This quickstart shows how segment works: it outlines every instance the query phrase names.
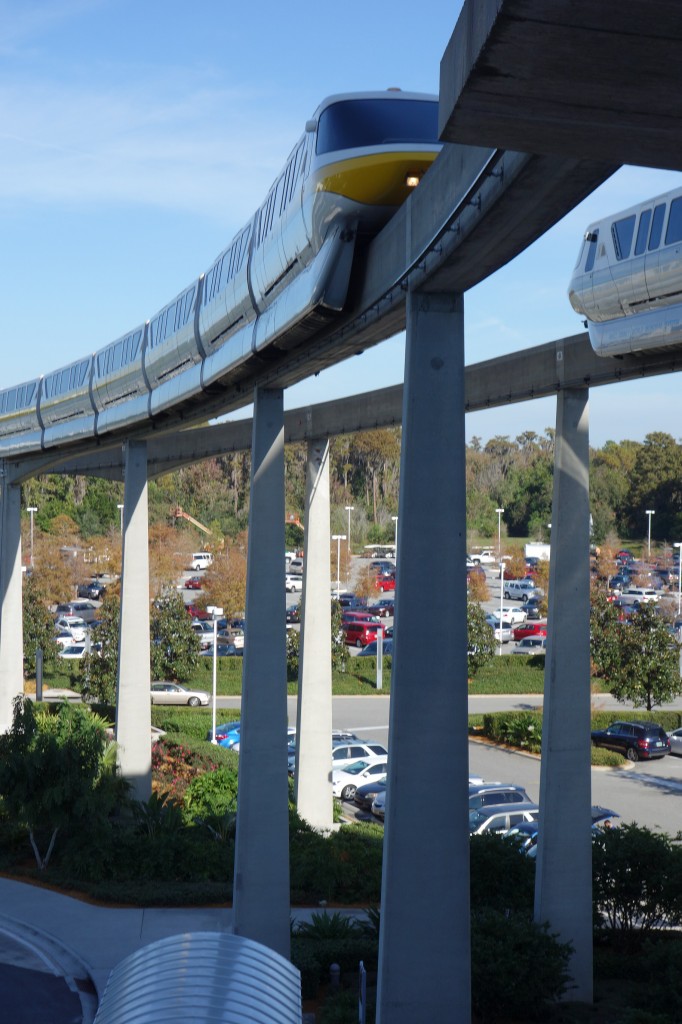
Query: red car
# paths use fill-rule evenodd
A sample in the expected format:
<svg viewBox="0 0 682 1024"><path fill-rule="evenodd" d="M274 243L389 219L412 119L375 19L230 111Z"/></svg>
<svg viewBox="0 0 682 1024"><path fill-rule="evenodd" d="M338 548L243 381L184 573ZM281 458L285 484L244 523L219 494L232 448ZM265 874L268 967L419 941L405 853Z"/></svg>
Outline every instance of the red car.
<svg viewBox="0 0 682 1024"><path fill-rule="evenodd" d="M388 576L383 575L377 577L375 583L375 588L383 592L391 591L395 591L395 577L390 575Z"/></svg>
<svg viewBox="0 0 682 1024"><path fill-rule="evenodd" d="M380 624L358 619L359 620L350 620L342 623L342 628L345 643L350 646L354 646L361 648L377 639L377 631L382 628Z"/></svg>
<svg viewBox="0 0 682 1024"><path fill-rule="evenodd" d="M205 620L209 619L211 617L208 612L200 608L193 604L186 605L186 609L191 617L196 619Z"/></svg>
<svg viewBox="0 0 682 1024"><path fill-rule="evenodd" d="M193 576L184 581L184 589L202 590L202 578L198 576Z"/></svg>
<svg viewBox="0 0 682 1024"><path fill-rule="evenodd" d="M547 636L547 629L546 624L526 622L514 628L513 635L515 641L519 641L529 636Z"/></svg>

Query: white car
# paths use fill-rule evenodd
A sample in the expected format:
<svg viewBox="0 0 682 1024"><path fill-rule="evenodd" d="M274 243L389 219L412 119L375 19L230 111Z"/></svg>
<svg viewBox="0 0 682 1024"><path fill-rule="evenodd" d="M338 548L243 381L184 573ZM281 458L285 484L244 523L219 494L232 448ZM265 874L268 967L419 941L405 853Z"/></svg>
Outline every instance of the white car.
<svg viewBox="0 0 682 1024"><path fill-rule="evenodd" d="M385 779L388 766L386 759L373 762L360 760L342 769L335 769L332 773L332 791L334 797L350 801L354 800L357 788L364 783Z"/></svg>
<svg viewBox="0 0 682 1024"><path fill-rule="evenodd" d="M522 639L512 651L513 654L528 655L542 655L546 653L547 637L540 635L531 635Z"/></svg>
<svg viewBox="0 0 682 1024"><path fill-rule="evenodd" d="M65 631L69 632L76 643L84 643L87 633L87 625L83 619L74 615L62 615L56 621L56 627L61 631Z"/></svg>
<svg viewBox="0 0 682 1024"><path fill-rule="evenodd" d="M167 682L157 682L151 684L151 704L158 704L187 705L191 707L202 705L206 706L209 702L209 693L202 691L188 689L178 684Z"/></svg>
<svg viewBox="0 0 682 1024"><path fill-rule="evenodd" d="M287 573L285 576L285 587L287 592L302 592L303 586L303 582L302 575L298 574Z"/></svg>
<svg viewBox="0 0 682 1024"><path fill-rule="evenodd" d="M332 750L332 769L343 768L359 760L364 760L370 763L387 759L388 751L384 746L372 740L364 741L353 740L349 742L334 742Z"/></svg>
<svg viewBox="0 0 682 1024"><path fill-rule="evenodd" d="M67 660L79 660L84 657L86 650L85 645L72 643L72 645L64 646L59 650L58 655L59 658Z"/></svg>
<svg viewBox="0 0 682 1024"><path fill-rule="evenodd" d="M527 613L523 608L516 606L504 606L499 610L501 611L503 620L508 620L514 625L525 622L527 618Z"/></svg>

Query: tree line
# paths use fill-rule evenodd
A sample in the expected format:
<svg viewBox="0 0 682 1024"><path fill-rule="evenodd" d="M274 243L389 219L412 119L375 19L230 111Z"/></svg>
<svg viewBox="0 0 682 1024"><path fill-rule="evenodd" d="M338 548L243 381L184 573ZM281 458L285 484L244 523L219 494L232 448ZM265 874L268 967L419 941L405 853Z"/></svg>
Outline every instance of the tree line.
<svg viewBox="0 0 682 1024"><path fill-rule="evenodd" d="M658 542L678 540L682 535L682 446L669 434L654 431L642 441L611 441L590 451L590 499L594 542L598 545L610 537L646 538L648 529L647 509L653 509L651 537ZM498 507L504 508L503 526L507 536L547 539L551 513L555 432L548 427L542 436L528 430L514 438L499 434L486 441L474 436L466 448L467 519L470 533L485 538L496 537ZM352 547L357 551L365 544L393 542L399 499L401 431L400 427L335 437L330 446L332 533L348 533L348 506L352 506L350 525ZM225 537L233 541L248 528L250 453L238 451L211 459L149 481L150 528L174 527L177 535L185 531L194 546L216 547ZM38 476L23 485L23 507L36 507L35 531L65 545L112 537L117 533L124 488L119 482L80 476ZM304 521L306 444L291 444L284 450L287 515ZM207 536L172 515L178 506L212 531ZM286 547L302 547L301 529L291 523L286 525ZM24 550L28 552L28 517L24 517Z"/></svg>

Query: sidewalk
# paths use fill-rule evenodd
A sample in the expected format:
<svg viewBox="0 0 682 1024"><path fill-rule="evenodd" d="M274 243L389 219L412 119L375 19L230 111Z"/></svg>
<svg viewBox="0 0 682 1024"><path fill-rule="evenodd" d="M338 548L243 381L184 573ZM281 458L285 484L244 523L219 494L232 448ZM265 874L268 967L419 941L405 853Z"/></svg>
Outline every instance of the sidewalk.
<svg viewBox="0 0 682 1024"><path fill-rule="evenodd" d="M92 1020L112 969L130 953L159 939L176 934L199 931L230 931L233 911L229 908L125 908L98 906L36 886L0 877L0 932L13 938L16 959L21 958L24 966L31 967L40 960L48 971L62 976L81 999L84 1024Z"/></svg>
<svg viewBox="0 0 682 1024"><path fill-rule="evenodd" d="M27 969L39 968L62 978L70 990L78 994L83 1012L83 1024L91 1024L113 968L135 950L169 936L191 932L230 932L232 927L232 909L227 907L173 908L125 908L95 905L48 889L0 877L0 962L18 964ZM292 918L310 921L312 914L325 910L319 906L310 908L292 907ZM359 909L350 907L344 913L357 917Z"/></svg>

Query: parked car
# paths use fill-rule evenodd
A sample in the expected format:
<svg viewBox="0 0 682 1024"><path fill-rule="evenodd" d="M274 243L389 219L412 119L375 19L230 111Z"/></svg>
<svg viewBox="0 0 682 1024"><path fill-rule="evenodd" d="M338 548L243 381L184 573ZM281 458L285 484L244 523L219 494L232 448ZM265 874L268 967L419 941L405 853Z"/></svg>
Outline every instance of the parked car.
<svg viewBox="0 0 682 1024"><path fill-rule="evenodd" d="M499 805L509 803L532 803L525 789L521 786L513 784L497 783L490 782L477 785L469 785L469 809L476 809L490 805Z"/></svg>
<svg viewBox="0 0 682 1024"><path fill-rule="evenodd" d="M358 657L367 656L372 656L376 657L378 653L378 640L373 640L365 646L362 650L358 652ZM384 638L383 642L382 651L384 657L393 655L393 642L392 638Z"/></svg>
<svg viewBox="0 0 682 1024"><path fill-rule="evenodd" d="M98 607L90 600L75 600L69 602L58 604L56 608L56 614L60 616L64 615L79 616L84 622L87 625L98 617L99 611Z"/></svg>
<svg viewBox="0 0 682 1024"><path fill-rule="evenodd" d="M354 741L348 742L338 742L333 744L332 751L332 769L340 768L359 760L364 760L370 763L387 759L388 751L383 745L372 740L366 741Z"/></svg>
<svg viewBox="0 0 682 1024"><path fill-rule="evenodd" d="M241 726L241 721L233 721L217 725L216 724L215 735L218 744L229 748L239 742ZM211 741L213 737L211 730L207 735L207 740Z"/></svg>
<svg viewBox="0 0 682 1024"><path fill-rule="evenodd" d="M210 567L213 562L213 555L209 552L196 552L192 554L192 558L189 569L194 572L202 571Z"/></svg>
<svg viewBox="0 0 682 1024"><path fill-rule="evenodd" d="M297 557L290 560L288 567L288 575L302 575L303 569L303 558Z"/></svg>
<svg viewBox="0 0 682 1024"><path fill-rule="evenodd" d="M87 634L87 624L81 617L71 614L68 614L58 617L55 624L59 631L65 631L70 632L74 642L79 643L84 642Z"/></svg>
<svg viewBox="0 0 682 1024"><path fill-rule="evenodd" d="M504 606L499 609L503 620L511 622L512 627L525 622L527 617L525 607L513 606Z"/></svg>
<svg viewBox="0 0 682 1024"><path fill-rule="evenodd" d="M370 568L379 572L389 574L395 574L396 566L393 561L386 559L373 559L370 563Z"/></svg>
<svg viewBox="0 0 682 1024"><path fill-rule="evenodd" d="M228 643L218 643L216 650L216 657L237 656L243 656L243 648L237 648L234 644ZM200 652L200 656L209 657L213 657L214 650L214 646L212 643L210 646L202 648Z"/></svg>
<svg viewBox="0 0 682 1024"><path fill-rule="evenodd" d="M525 601L524 602L522 607L526 613L527 620L538 620L541 618L540 605L540 599L536 597L532 597Z"/></svg>
<svg viewBox="0 0 682 1024"><path fill-rule="evenodd" d="M200 608L194 604L187 604L186 609L189 615L194 619L203 621L211 619L210 614L204 609Z"/></svg>
<svg viewBox="0 0 682 1024"><path fill-rule="evenodd" d="M376 640L378 629L381 629L380 624L360 619L356 620L350 620L342 623L342 629L344 641L347 645L363 648L368 644Z"/></svg>
<svg viewBox="0 0 682 1024"><path fill-rule="evenodd" d="M82 659L85 654L86 648L84 644L76 644L72 642L70 645L63 646L58 652L58 657L62 659L67 659L78 660Z"/></svg>
<svg viewBox="0 0 682 1024"><path fill-rule="evenodd" d="M534 623L526 622L514 629L513 634L514 640L518 642L528 637L534 636L547 637L547 627L545 623L536 622Z"/></svg>
<svg viewBox="0 0 682 1024"><path fill-rule="evenodd" d="M395 590L396 584L395 576L391 575L381 575L376 578L375 583L375 589L379 590L382 592L389 592Z"/></svg>
<svg viewBox="0 0 682 1024"><path fill-rule="evenodd" d="M202 577L198 576L193 576L184 581L184 589L191 590L201 590L203 585Z"/></svg>
<svg viewBox="0 0 682 1024"><path fill-rule="evenodd" d="M106 587L101 581L94 580L77 585L77 592L78 598L88 599L92 601L98 601L102 600L106 593Z"/></svg>
<svg viewBox="0 0 682 1024"><path fill-rule="evenodd" d="M381 790L377 791L371 805L371 813L382 820L385 818L385 808L387 789L387 785Z"/></svg>
<svg viewBox="0 0 682 1024"><path fill-rule="evenodd" d="M362 759L343 768L334 769L332 773L332 793L334 797L349 801L354 800L358 785L376 778L386 778L388 764L386 760L370 762Z"/></svg>
<svg viewBox="0 0 682 1024"><path fill-rule="evenodd" d="M631 761L647 760L664 756L671 752L671 743L664 729L656 723L615 721L605 730L592 731L591 736L592 744L597 747L603 747L620 753Z"/></svg>
<svg viewBox="0 0 682 1024"><path fill-rule="evenodd" d="M678 728L669 734L670 748L670 753L678 756L682 756L682 728Z"/></svg>
<svg viewBox="0 0 682 1024"><path fill-rule="evenodd" d="M285 588L287 592L302 592L303 584L302 575L297 573L287 573L285 576Z"/></svg>
<svg viewBox="0 0 682 1024"><path fill-rule="evenodd" d="M209 694L203 691L188 689L178 684L169 682L156 682L151 684L151 704L162 704L185 705L193 707L209 704Z"/></svg>
<svg viewBox="0 0 682 1024"><path fill-rule="evenodd" d="M300 606L298 605L287 607L286 612L286 623L291 624L295 624L300 623Z"/></svg>
<svg viewBox="0 0 682 1024"><path fill-rule="evenodd" d="M513 654L530 655L541 655L546 653L547 639L547 635L532 635L524 637L516 646L512 652Z"/></svg>
<svg viewBox="0 0 682 1024"><path fill-rule="evenodd" d="M512 623L504 619L501 624L499 619L494 615L490 614L486 616L486 622L493 630L495 640L499 643L505 644L510 642L513 637Z"/></svg>
<svg viewBox="0 0 682 1024"><path fill-rule="evenodd" d="M475 565L492 565L497 564L498 560L496 553L490 549L484 549L484 550L467 555L467 561Z"/></svg>
<svg viewBox="0 0 682 1024"><path fill-rule="evenodd" d="M520 580L505 580L503 588L504 600L517 599L521 600L533 597L541 596L541 592L531 580L525 579Z"/></svg>
<svg viewBox="0 0 682 1024"><path fill-rule="evenodd" d="M470 834L504 834L512 827L518 823L537 820L539 816L539 806L529 802L489 805L479 808L472 808L469 813L469 828Z"/></svg>
<svg viewBox="0 0 682 1024"><path fill-rule="evenodd" d="M379 792L385 790L387 776L385 775L376 779L358 786L354 798L355 805L365 810L371 811L372 803Z"/></svg>
<svg viewBox="0 0 682 1024"><path fill-rule="evenodd" d="M382 598L367 607L367 612L381 618L394 616L394 599Z"/></svg>

